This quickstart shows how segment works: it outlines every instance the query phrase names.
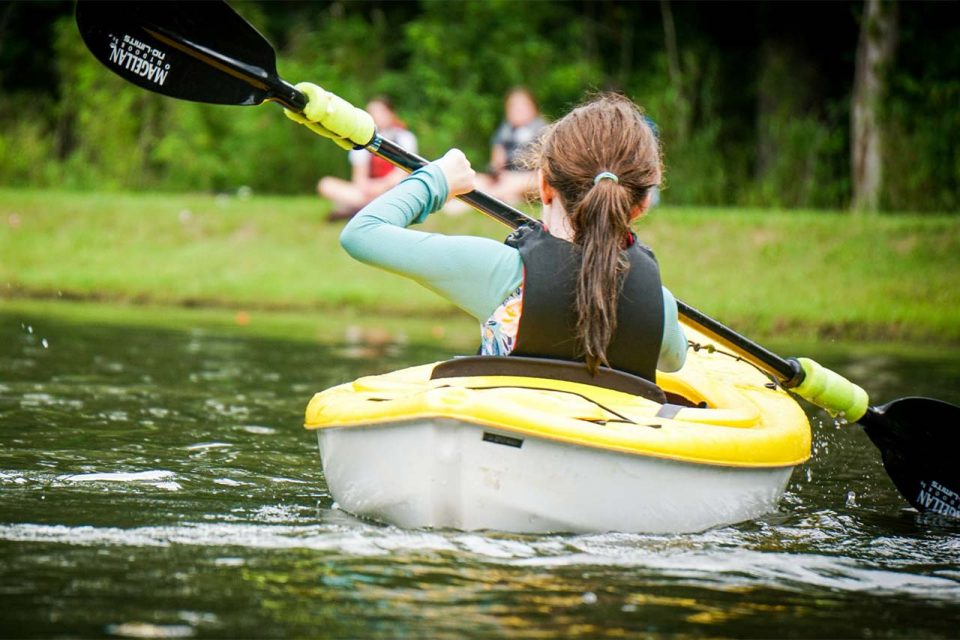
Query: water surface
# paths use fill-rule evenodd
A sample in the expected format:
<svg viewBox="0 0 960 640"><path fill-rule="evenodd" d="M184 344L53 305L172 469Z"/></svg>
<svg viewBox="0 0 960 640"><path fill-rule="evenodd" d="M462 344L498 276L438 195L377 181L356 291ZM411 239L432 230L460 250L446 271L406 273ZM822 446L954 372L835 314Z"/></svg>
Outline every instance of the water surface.
<svg viewBox="0 0 960 640"><path fill-rule="evenodd" d="M398 343L356 332L325 343L246 337L208 330L165 330L67 322L15 313L0 313L0 636L461 638L674 636L745 637L954 637L960 634L960 525L917 515L898 496L879 463L876 450L860 430L815 417L814 458L796 470L780 510L756 521L689 535L523 535L399 529L356 519L336 509L323 481L313 435L301 428L304 405L314 391L358 376L448 357L454 350L440 343ZM880 348L802 350L850 375L880 399L919 394L959 401L960 362L956 353Z"/></svg>

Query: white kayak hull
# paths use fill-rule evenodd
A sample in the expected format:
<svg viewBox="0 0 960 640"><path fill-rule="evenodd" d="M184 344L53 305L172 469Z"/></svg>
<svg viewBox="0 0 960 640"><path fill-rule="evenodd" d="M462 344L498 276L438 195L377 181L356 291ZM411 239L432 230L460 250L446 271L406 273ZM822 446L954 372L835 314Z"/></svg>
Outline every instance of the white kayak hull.
<svg viewBox="0 0 960 640"><path fill-rule="evenodd" d="M443 417L426 417L361 427L329 428L317 430L322 465L328 488L337 504L348 513L408 528L443 528L535 533L608 531L652 533L693 532L752 519L775 510L788 482L793 466L752 467L699 464L567 443Z"/></svg>

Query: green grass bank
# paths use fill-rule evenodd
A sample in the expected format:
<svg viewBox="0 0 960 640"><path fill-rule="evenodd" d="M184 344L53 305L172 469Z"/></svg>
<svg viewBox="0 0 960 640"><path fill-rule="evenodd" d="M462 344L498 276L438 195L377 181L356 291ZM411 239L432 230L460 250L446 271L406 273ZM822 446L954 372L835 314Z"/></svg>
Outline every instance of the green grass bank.
<svg viewBox="0 0 960 640"><path fill-rule="evenodd" d="M459 311L415 283L352 261L338 246L340 226L325 223L326 204L314 197L285 197L53 192L0 188L0 300L67 299L253 311L292 312L315 311L427 319L434 317L455 318ZM960 344L960 217L945 215L854 216L838 212L746 210L659 207L636 227L641 238L656 250L667 286L685 302L753 337L842 338ZM476 213L453 217L436 214L421 228L447 233L477 234L502 239L506 228Z"/></svg>

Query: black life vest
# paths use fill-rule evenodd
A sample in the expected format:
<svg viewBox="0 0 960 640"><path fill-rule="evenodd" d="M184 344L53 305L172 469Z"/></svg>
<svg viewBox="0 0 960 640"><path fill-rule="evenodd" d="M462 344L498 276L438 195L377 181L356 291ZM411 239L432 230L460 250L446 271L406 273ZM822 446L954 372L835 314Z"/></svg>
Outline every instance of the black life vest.
<svg viewBox="0 0 960 640"><path fill-rule="evenodd" d="M519 228L507 238L506 243L518 249L524 266L522 309L515 346L510 355L582 361L582 353L577 341L575 300L577 279L581 262L580 248L570 242L554 237L540 223L530 223ZM617 326L606 353L610 366L654 382L664 329L663 298L659 268L652 251L633 236L631 245L624 251L630 263L618 302Z"/></svg>

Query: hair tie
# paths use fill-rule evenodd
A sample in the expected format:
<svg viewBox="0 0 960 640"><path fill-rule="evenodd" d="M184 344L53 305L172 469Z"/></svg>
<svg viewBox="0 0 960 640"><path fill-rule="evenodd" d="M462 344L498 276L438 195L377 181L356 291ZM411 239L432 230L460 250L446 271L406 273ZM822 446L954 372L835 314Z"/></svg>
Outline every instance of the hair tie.
<svg viewBox="0 0 960 640"><path fill-rule="evenodd" d="M596 175L594 179L594 185L598 184L602 180L607 179L611 180L616 183L619 183L619 178L613 173L608 171L604 171Z"/></svg>

